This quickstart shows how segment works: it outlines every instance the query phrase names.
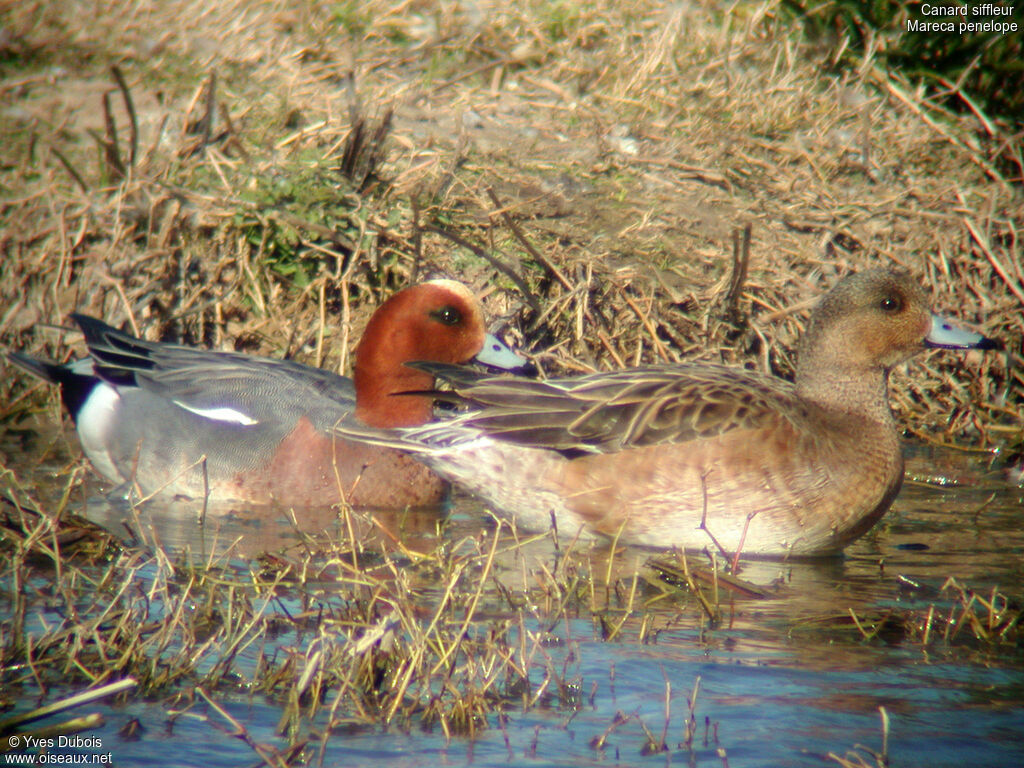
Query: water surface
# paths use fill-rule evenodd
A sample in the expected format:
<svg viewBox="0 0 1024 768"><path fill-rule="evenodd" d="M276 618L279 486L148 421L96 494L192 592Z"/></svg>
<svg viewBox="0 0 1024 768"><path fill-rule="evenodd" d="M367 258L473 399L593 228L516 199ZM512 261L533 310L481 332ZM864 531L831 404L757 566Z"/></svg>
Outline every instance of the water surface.
<svg viewBox="0 0 1024 768"><path fill-rule="evenodd" d="M336 729L306 755L326 765L576 765L817 766L860 745L882 749L881 706L889 718L888 753L892 766L1012 766L1024 764L1024 650L1016 643L978 640L967 625L954 627L937 619L927 644L917 631L929 608L939 617L956 615L964 595L1024 597L1024 515L1021 491L990 466L988 455L918 449L911 452L905 489L880 524L837 559L818 562L751 562L739 576L765 589L765 599L722 593L722 620L712 623L683 592L657 599L657 590L638 588L636 605L653 601L625 619L614 639L584 609L548 626L540 611L526 611L525 632L547 634L544 662L530 673L535 687L555 668L568 686L529 708L508 704L503 719L492 715L477 736L447 738L439 727L405 730L357 723ZM195 560L246 563L261 552L315 547L313 535L344 539L353 524L356 536L375 538L382 549L426 552L444 542L457 543L495 525L471 499L457 499L443 525L437 513L364 515L346 523L329 511L291 515L207 509L202 526L193 507L149 505L141 511L91 498L81 511L134 546L157 549ZM88 708L103 713L106 725L87 734L102 739L102 750L68 750L77 753L109 752L117 765L184 765L222 766L260 763L251 747L230 735L231 725L201 700L188 705L169 699ZM217 691L217 701L257 742L285 748L287 742L276 732L283 705L260 693ZM540 566L555 568L562 555L547 538L496 557L491 578L512 587ZM611 573L619 585L616 606L652 551L594 549L586 554L594 574ZM23 684L4 693L18 711L37 706L39 691ZM496 598L479 609L492 622L516 620ZM285 633L268 643L308 645L312 634ZM441 598L441 584L420 583L424 603ZM315 581L316 600L331 601L330 579ZM892 616L879 635L866 640L854 618L869 629ZM318 738L327 718L322 714L305 726ZM240 671L258 662L255 647L238 661ZM130 738L118 732L135 718L143 730ZM287 610L299 612L307 603L298 595L285 600ZM668 751L645 754L650 735ZM48 701L83 688L48 689ZM45 613L37 613L38 632L46 627ZM859 755L871 766L874 759L862 748Z"/></svg>

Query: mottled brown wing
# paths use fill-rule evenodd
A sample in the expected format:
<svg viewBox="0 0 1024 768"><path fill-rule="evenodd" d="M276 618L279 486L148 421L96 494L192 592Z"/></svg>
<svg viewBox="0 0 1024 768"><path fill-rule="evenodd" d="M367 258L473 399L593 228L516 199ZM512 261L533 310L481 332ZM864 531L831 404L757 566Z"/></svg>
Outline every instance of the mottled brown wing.
<svg viewBox="0 0 1024 768"><path fill-rule="evenodd" d="M470 412L464 423L480 428L495 437L523 444L549 447L564 451L609 452L629 447L681 442L716 436L737 428L754 429L766 420L800 409L790 384L744 370L708 365L659 366L545 381L471 374L464 369L449 371L452 366L430 365L431 372L452 384L458 402Z"/></svg>

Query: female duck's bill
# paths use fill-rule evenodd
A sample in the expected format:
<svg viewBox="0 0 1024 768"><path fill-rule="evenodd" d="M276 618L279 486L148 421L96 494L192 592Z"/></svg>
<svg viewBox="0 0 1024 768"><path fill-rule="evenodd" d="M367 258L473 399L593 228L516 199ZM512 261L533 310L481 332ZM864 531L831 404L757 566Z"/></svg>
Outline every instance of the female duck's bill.
<svg viewBox="0 0 1024 768"><path fill-rule="evenodd" d="M953 349L999 349L999 344L993 340L985 337L981 334L958 327L947 319L933 314L931 318L931 327L925 339L925 345L929 347Z"/></svg>
<svg viewBox="0 0 1024 768"><path fill-rule="evenodd" d="M513 369L526 362L485 330L482 307L467 287L446 279L419 284L396 294L374 312L355 355L355 381L290 361L204 350L139 340L85 315L73 316L84 332L91 356L63 366L12 353L11 362L62 387L62 397L75 421L85 453L99 473L135 496L164 495L203 498L216 502L275 503L294 506L317 506L345 502L359 506L398 507L436 505L445 495L446 484L422 464L394 450L340 439L330 431L336 424L351 422L385 428L421 424L433 418L433 399L422 393L433 389L433 376L405 365L416 360L457 363L480 359L490 366Z"/></svg>
<svg viewBox="0 0 1024 768"><path fill-rule="evenodd" d="M407 450L447 478L467 488L523 528L547 529L553 516L560 533L609 536L623 542L658 547L708 548L754 556L810 556L834 553L872 527L894 500L904 476L900 441L886 395L889 368L932 344L957 348L992 348L993 342L932 317L923 291L906 273L872 269L843 279L815 308L800 344L795 382L717 365L658 366L544 381L482 376L446 365L422 365L423 370L450 381L463 412L450 420L384 433L356 425L341 425L340 434Z"/></svg>

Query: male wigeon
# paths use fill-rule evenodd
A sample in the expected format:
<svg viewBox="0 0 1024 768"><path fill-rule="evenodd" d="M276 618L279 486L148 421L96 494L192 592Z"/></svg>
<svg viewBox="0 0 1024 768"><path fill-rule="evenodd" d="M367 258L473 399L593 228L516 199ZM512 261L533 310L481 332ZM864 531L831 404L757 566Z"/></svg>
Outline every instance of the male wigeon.
<svg viewBox="0 0 1024 768"><path fill-rule="evenodd" d="M347 419L382 428L418 425L433 418L433 399L428 395L398 395L402 392L431 390L435 382L432 374L403 365L412 359L461 364L473 359L495 367L514 368L525 362L485 330L482 307L465 285L449 280L433 280L402 290L383 303L371 317L355 354L354 381L328 371L285 360L214 351L139 340L88 316L72 315L85 335L91 356L62 366L11 352L11 362L48 381L61 384L63 400L75 422L85 454L100 475L143 497L158 493L219 501L317 506L345 501L355 506L392 507L431 505L443 499L445 483L420 462L394 450L340 439L331 433L332 426Z"/></svg>
<svg viewBox="0 0 1024 768"><path fill-rule="evenodd" d="M343 424L338 432L406 450L451 480L460 484L527 529L547 529L553 518L561 534L600 534L638 545L714 550L758 556L817 555L833 553L872 527L888 508L902 485L903 461L897 428L887 398L889 369L927 347L992 348L994 343L977 334L957 329L930 313L924 291L906 273L875 269L846 277L819 301L800 342L795 383L724 365L666 365L543 381L478 375L468 370L445 365L417 365L422 371L449 380L465 412L451 419L386 434Z"/></svg>

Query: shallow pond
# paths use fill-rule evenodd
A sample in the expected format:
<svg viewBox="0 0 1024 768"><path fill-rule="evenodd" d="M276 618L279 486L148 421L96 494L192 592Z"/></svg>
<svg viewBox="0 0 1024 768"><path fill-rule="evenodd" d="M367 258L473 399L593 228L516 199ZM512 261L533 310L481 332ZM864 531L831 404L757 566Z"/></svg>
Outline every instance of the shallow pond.
<svg viewBox="0 0 1024 768"><path fill-rule="evenodd" d="M585 765L800 766L839 765L828 753L846 757L851 765L877 765L869 750L883 750L883 714L886 719L889 764L901 766L1014 766L1024 764L1024 652L1016 628L999 641L1000 622L1021 608L1001 601L1024 598L1024 492L993 470L986 455L917 449L908 458L908 481L893 508L876 528L848 549L844 558L819 562L751 562L738 575L766 592L760 598L719 588L720 621L711 622L685 591L661 593L634 578L653 552L592 550L582 554L593 574L610 575L615 587L598 600L633 606L596 619L586 611L564 612L558 621L546 622L544 611L523 609L517 618L491 590L485 592L477 616L479 625L520 623L510 631L546 637L537 645L528 706L506 700L501 716L491 711L474 736L446 735L442 727L389 728L351 718L324 735L326 708L299 727L311 740L298 763L333 765ZM119 766L276 764L252 745L287 749L288 741L277 732L284 705L278 698L242 688L211 694L222 711L194 696L91 704L84 710L102 713L105 724L81 734L91 745L52 749L52 753L111 759ZM261 551L311 545L285 516L225 515L209 510L201 527L192 509L150 507L140 512L92 500L86 515L143 551L158 548L173 555L244 563ZM374 518L371 534L407 553L479 537L484 512L469 499L457 499L442 530L433 515ZM547 538L494 556L487 582L522 583L556 567L562 555ZM1 672L11 715L81 690L85 685L51 686L44 695L12 664ZM286 632L242 649L236 666L243 676L276 650L325 641L314 632ZM346 526L329 515L303 518L303 527L346 536ZM428 606L443 599L442 578L417 582L417 594ZM36 634L46 631L49 611L63 611L56 594L30 617ZM295 594L282 598L281 610L298 613L309 603ZM316 600L330 602L330 580L318 579ZM141 585L156 577L153 565L141 566L136 576ZM12 601L2 601L0 618L9 619ZM983 607L998 592L995 611ZM928 635L920 629L931 614Z"/></svg>

